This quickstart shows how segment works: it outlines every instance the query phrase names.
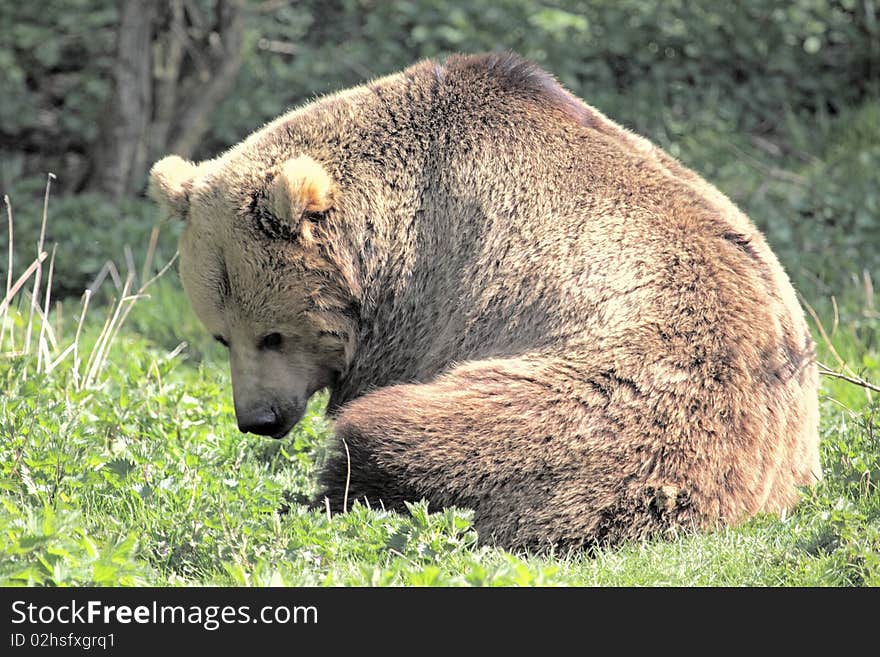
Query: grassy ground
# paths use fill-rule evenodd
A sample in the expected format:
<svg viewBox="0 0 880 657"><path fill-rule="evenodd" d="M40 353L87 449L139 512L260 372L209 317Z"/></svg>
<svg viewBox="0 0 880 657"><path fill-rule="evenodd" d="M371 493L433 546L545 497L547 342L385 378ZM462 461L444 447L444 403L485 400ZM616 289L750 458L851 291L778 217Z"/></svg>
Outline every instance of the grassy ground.
<svg viewBox="0 0 880 657"><path fill-rule="evenodd" d="M823 377L821 393L822 483L806 492L798 508L784 517L764 516L732 529L601 550L596 554L527 555L477 545L468 511L413 508L410 516L357 507L346 516L307 511L297 502L312 492L312 477L330 428L320 411L324 399L314 399L308 414L287 440L277 442L239 434L235 426L225 354L196 323L172 270L147 290L151 297L114 304L93 299L77 336L81 305L69 298L43 329L38 312L31 321L31 353L25 354L31 280L16 297L0 340L0 504L0 584L97 585L267 585L880 585L880 395L837 378ZM874 186L864 182L864 168L878 153L880 122L871 106L830 126L816 144L812 134L792 132L793 155L773 155L774 146L712 133L693 133L678 154L714 180L760 222L824 327L814 322L820 362L849 375L880 383L880 300L872 288L878 217ZM113 333L129 304L134 308L121 329ZM285 503L292 511L282 517L274 512Z"/></svg>

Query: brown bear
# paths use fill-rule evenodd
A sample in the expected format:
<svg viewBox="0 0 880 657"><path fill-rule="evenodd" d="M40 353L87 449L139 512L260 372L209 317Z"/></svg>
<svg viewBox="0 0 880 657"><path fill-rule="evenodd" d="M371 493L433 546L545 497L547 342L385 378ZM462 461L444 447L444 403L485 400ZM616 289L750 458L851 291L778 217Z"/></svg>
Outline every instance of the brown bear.
<svg viewBox="0 0 880 657"><path fill-rule="evenodd" d="M480 539L510 548L584 547L739 521L760 512L779 512L795 503L799 486L818 481L817 377L813 343L790 281L758 230L721 192L646 140L630 133L568 92L543 70L512 54L486 54L420 62L400 73L315 101L270 123L218 158L195 165L171 155L153 166L151 193L168 211L187 222L180 243L180 275L195 311L208 330L229 349L236 416L241 430L281 438L299 421L311 394L328 387L337 445L321 476L317 503L340 510L358 501L400 510L408 500L471 508Z"/></svg>

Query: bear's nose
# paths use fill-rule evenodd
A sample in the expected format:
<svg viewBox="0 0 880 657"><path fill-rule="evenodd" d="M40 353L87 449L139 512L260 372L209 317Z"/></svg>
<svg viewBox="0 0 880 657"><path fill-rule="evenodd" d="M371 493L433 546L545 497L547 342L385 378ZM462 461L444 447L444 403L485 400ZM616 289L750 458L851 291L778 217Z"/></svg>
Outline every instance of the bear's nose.
<svg viewBox="0 0 880 657"><path fill-rule="evenodd" d="M276 436L280 431L282 427L283 421L272 408L260 408L248 413L243 413L237 414L238 427L241 432L246 433L252 433L265 436Z"/></svg>

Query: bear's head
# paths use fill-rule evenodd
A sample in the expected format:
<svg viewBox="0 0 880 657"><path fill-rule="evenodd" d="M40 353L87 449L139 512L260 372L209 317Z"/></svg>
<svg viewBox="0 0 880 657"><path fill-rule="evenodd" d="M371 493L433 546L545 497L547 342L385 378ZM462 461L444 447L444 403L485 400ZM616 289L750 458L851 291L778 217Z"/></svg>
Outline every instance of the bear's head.
<svg viewBox="0 0 880 657"><path fill-rule="evenodd" d="M268 167L220 158L196 165L173 155L156 162L150 174L150 195L170 214L186 222L180 241L180 275L187 295L197 316L212 335L229 349L235 411L240 431L282 438L301 419L309 398L317 391L332 385L352 361L356 316L350 276L334 262L332 242L335 186L325 167L308 155L299 155Z"/></svg>

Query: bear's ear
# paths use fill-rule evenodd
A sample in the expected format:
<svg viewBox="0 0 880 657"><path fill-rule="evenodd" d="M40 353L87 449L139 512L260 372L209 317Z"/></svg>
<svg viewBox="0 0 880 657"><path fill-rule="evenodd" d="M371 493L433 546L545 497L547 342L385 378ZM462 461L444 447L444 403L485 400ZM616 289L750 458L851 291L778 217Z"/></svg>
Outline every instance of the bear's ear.
<svg viewBox="0 0 880 657"><path fill-rule="evenodd" d="M189 208L189 188L197 169L196 165L175 155L171 155L160 160L151 168L148 195L159 204L165 212L172 216L182 219L186 219Z"/></svg>
<svg viewBox="0 0 880 657"><path fill-rule="evenodd" d="M294 228L298 226L303 213L322 213L332 206L333 183L330 176L323 166L308 155L301 155L284 163L279 173L273 181L270 196L271 207L276 217Z"/></svg>

